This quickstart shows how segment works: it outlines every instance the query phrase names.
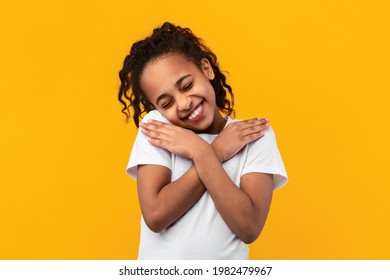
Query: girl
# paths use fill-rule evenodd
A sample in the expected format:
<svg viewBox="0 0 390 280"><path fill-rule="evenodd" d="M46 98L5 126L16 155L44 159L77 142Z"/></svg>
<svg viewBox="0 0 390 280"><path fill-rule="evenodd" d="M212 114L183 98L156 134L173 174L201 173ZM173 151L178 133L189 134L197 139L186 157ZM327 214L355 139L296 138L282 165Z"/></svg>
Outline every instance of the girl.
<svg viewBox="0 0 390 280"><path fill-rule="evenodd" d="M127 170L128 174L137 180L138 195L142 214L139 259L248 259L248 244L256 240L264 226L270 206L273 190L287 183L286 172L268 119L255 119L243 121L235 121L229 117L233 112L233 93L218 65L216 55L188 29L165 22L161 27L154 30L151 36L133 44L130 53L125 59L123 68L120 72L121 86L119 92L119 100L124 106L123 110L128 120L132 106L134 123L140 128L132 150ZM140 123L141 116L145 111L146 115ZM225 118L221 112L227 113Z"/></svg>

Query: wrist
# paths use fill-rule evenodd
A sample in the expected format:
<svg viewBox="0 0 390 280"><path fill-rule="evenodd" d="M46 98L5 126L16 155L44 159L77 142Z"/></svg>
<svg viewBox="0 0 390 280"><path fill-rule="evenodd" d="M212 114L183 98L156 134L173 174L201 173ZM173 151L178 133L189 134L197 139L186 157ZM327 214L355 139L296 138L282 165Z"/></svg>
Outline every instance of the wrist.
<svg viewBox="0 0 390 280"><path fill-rule="evenodd" d="M211 146L211 145L206 142L205 143L204 145L198 145L194 151L192 159L194 162L195 163L199 161L199 160L203 160L210 157L215 157L219 159L219 158L212 147Z"/></svg>
<svg viewBox="0 0 390 280"><path fill-rule="evenodd" d="M218 145L215 144L215 140L211 145L212 148L217 157L221 163L225 161L223 155L222 150L218 149Z"/></svg>

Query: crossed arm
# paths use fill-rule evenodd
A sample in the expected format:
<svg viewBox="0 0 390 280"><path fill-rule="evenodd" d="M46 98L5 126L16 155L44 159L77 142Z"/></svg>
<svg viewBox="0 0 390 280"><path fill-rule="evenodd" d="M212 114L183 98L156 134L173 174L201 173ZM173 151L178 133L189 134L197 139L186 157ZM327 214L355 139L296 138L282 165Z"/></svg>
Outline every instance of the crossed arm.
<svg viewBox="0 0 390 280"><path fill-rule="evenodd" d="M245 243L251 243L258 237L266 221L272 197L273 184L272 175L261 173L249 173L241 177L240 188L236 186L223 169L222 163L232 157L247 144L262 137L264 131L268 126L268 120L262 119L254 119L246 121L231 123L220 133L211 145L206 142L192 131L172 125L156 121L151 121L147 124L140 124L143 133L149 137L150 143L177 155L191 159L194 165L181 177L171 183L171 171L165 167L157 165L142 165L138 167L137 174L139 199L143 215L146 223L151 230L158 232L168 227L183 215L193 206L206 190L208 191L222 217L231 230Z"/></svg>

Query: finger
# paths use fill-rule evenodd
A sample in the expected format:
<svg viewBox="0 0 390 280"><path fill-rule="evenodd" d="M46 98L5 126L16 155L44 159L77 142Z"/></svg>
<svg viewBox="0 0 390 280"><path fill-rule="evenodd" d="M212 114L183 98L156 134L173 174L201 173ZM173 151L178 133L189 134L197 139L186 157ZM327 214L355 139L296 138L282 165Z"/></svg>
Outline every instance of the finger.
<svg viewBox="0 0 390 280"><path fill-rule="evenodd" d="M166 123L155 120L149 120L146 122L140 122L139 125L140 127L145 128L149 128L149 129L153 127L155 129L159 127L168 127L166 126L170 124L166 124Z"/></svg>
<svg viewBox="0 0 390 280"><path fill-rule="evenodd" d="M256 123L265 124L270 122L270 119L268 118L254 118L250 119L241 121L241 123L248 123L246 124L250 123L248 124L252 123Z"/></svg>
<svg viewBox="0 0 390 280"><path fill-rule="evenodd" d="M149 124L161 125L161 126L165 124L167 123L165 123L157 120L151 119L150 119L146 122Z"/></svg>
<svg viewBox="0 0 390 280"><path fill-rule="evenodd" d="M169 131L175 131L177 132L183 130L185 129L178 126L172 124L159 121L155 120L148 120L148 126L153 128L155 130L160 130L160 129L168 132Z"/></svg>
<svg viewBox="0 0 390 280"><path fill-rule="evenodd" d="M250 143L263 137L264 135L264 131L261 131L257 133L252 133L247 135L243 137L243 139L245 143L246 144Z"/></svg>
<svg viewBox="0 0 390 280"><path fill-rule="evenodd" d="M241 127L241 129L245 129L255 127L262 127L264 128L269 127L269 119L264 118L260 119L256 118L255 119L247 120L240 123Z"/></svg>
<svg viewBox="0 0 390 280"><path fill-rule="evenodd" d="M152 130L145 128L141 128L141 132L146 136L151 139L155 139L166 140L169 138L167 134L161 131L157 130Z"/></svg>
<svg viewBox="0 0 390 280"><path fill-rule="evenodd" d="M156 120L152 119L149 119L148 122L149 125L154 125L160 127L168 128L173 126L172 124Z"/></svg>
<svg viewBox="0 0 390 280"><path fill-rule="evenodd" d="M147 127L147 123L141 122L140 121L139 126L143 128L146 127Z"/></svg>
<svg viewBox="0 0 390 280"><path fill-rule="evenodd" d="M261 122L261 124L265 124L270 122L270 119L268 118L255 118Z"/></svg>
<svg viewBox="0 0 390 280"><path fill-rule="evenodd" d="M262 125L269 124L270 120L269 118L255 118L253 122L253 123Z"/></svg>
<svg viewBox="0 0 390 280"><path fill-rule="evenodd" d="M242 138L250 134L255 134L260 132L266 129L269 125L270 124L264 123L266 124L261 124L263 123L261 120L257 119L252 119L250 120L236 122L229 124L228 128L231 132L229 133L232 135L234 134L238 136L236 137Z"/></svg>
<svg viewBox="0 0 390 280"><path fill-rule="evenodd" d="M247 127L244 130L243 128L243 132L242 132L244 136L251 134L254 134L262 132L267 129L269 128L269 124L264 124L266 125L255 125Z"/></svg>
<svg viewBox="0 0 390 280"><path fill-rule="evenodd" d="M253 126L264 125L269 124L269 119L265 118L253 118L255 119L250 119L236 123L244 129L248 127Z"/></svg>
<svg viewBox="0 0 390 280"><path fill-rule="evenodd" d="M263 132L270 127L269 123L265 123L267 124L259 125L253 125L245 127L242 131L243 138L244 137L248 135L255 134L262 132Z"/></svg>
<svg viewBox="0 0 390 280"><path fill-rule="evenodd" d="M154 121L150 123L140 123L140 127L149 131L159 131L163 133L165 132L166 134L169 130L169 126L172 126L167 124L166 124L162 122L154 122Z"/></svg>
<svg viewBox="0 0 390 280"><path fill-rule="evenodd" d="M151 131L145 128L142 128L140 129L143 134L148 137L151 137Z"/></svg>
<svg viewBox="0 0 390 280"><path fill-rule="evenodd" d="M160 139L150 138L149 137L148 142L151 144L160 148L167 150L169 150L170 145L169 144L168 142Z"/></svg>
<svg viewBox="0 0 390 280"><path fill-rule="evenodd" d="M157 130L157 127L155 126L150 125L152 124L142 122L140 124L139 122L139 127L140 127L142 132L146 131L150 131Z"/></svg>

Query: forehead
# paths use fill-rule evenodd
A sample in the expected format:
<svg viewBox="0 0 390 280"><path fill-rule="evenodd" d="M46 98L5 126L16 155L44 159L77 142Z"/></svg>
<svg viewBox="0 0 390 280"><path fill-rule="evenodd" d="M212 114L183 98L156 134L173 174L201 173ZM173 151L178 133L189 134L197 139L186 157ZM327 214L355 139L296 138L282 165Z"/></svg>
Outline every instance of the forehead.
<svg viewBox="0 0 390 280"><path fill-rule="evenodd" d="M182 76L190 74L195 75L198 70L198 68L193 62L186 58L181 54L171 53L162 56L148 63L145 67L143 71L140 79L140 83L141 87L146 94L154 93L156 92L161 93L167 91L171 88L175 86L175 84Z"/></svg>

